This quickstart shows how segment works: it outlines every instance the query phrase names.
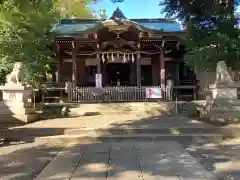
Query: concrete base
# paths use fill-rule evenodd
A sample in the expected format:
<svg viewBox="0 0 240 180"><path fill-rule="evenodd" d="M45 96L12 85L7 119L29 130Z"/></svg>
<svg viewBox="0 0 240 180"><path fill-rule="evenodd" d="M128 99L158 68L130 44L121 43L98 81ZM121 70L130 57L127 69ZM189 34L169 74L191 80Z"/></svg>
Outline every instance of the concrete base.
<svg viewBox="0 0 240 180"><path fill-rule="evenodd" d="M38 113L33 113L31 114L22 114L18 115L14 114L0 114L0 124L22 124L34 122L40 120L40 114Z"/></svg>
<svg viewBox="0 0 240 180"><path fill-rule="evenodd" d="M10 85L0 86L1 91L2 89L3 95L3 101L12 102L23 102L27 103L31 102L31 99L32 89L28 87L26 87L22 85L16 84L17 85L12 84Z"/></svg>
<svg viewBox="0 0 240 180"><path fill-rule="evenodd" d="M0 114L26 114L33 113L34 111L34 110L31 104L20 103L12 102L6 102L2 101L1 103L0 101Z"/></svg>
<svg viewBox="0 0 240 180"><path fill-rule="evenodd" d="M0 102L0 123L14 124L17 123L17 124L22 123L28 123L36 121L40 119L40 115L36 113L35 113L32 102L31 103L32 95L32 89L28 87L24 86L20 84L6 84L5 86L1 86L0 89L2 90L3 94L3 101Z"/></svg>
<svg viewBox="0 0 240 180"><path fill-rule="evenodd" d="M240 120L240 100L238 100L237 93L237 87L228 86L224 85L217 85L211 89L208 94L207 97L206 105L200 114L201 118L208 120L214 123L225 124L236 122Z"/></svg>
<svg viewBox="0 0 240 180"><path fill-rule="evenodd" d="M237 88L221 87L223 88L215 88L211 90L212 92L213 99L235 99L239 98L237 96Z"/></svg>

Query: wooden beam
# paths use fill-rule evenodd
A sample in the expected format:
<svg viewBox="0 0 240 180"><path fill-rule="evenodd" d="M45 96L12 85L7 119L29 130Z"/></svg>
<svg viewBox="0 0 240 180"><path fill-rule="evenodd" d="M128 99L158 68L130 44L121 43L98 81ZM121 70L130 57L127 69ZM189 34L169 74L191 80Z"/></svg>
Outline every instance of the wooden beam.
<svg viewBox="0 0 240 180"><path fill-rule="evenodd" d="M72 44L72 80L73 86L75 86L76 88L77 82L77 63L76 65L77 51L76 42L73 41Z"/></svg>

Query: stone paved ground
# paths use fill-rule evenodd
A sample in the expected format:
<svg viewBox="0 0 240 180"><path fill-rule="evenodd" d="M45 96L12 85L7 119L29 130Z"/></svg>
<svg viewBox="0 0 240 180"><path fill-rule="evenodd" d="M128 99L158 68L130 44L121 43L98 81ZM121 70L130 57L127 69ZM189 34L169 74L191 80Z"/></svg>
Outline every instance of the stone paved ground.
<svg viewBox="0 0 240 180"><path fill-rule="evenodd" d="M61 143L57 143L53 141L47 140L49 141L44 141L36 141L32 143L28 143L16 144L12 143L6 146L0 146L0 180L32 180L49 162L66 144Z"/></svg>
<svg viewBox="0 0 240 180"><path fill-rule="evenodd" d="M142 179L146 180L155 179L171 180L180 179L187 180L204 179L215 179L214 174L218 179L235 180L240 180L240 139L236 139L231 141L227 140L217 144L211 144L191 142L169 142L143 143L139 142L105 143L100 144L94 143L88 145L80 144L68 144L53 140L38 140L30 143L12 144L0 146L0 179L7 180L32 180L39 175L38 179L54 180L71 179L75 180L80 179L88 180L89 177L95 177L89 179L106 179L106 175L110 180L125 179ZM166 127L213 127L194 120L180 117L170 118L155 118L139 117L135 115L114 115L112 116L98 116L47 120L38 122L24 126L23 128L36 130L35 128L41 130L45 129L90 128L102 128L121 127L125 126L132 127L147 127L151 126ZM46 173L50 177L44 177L44 173ZM54 176L54 171L59 173Z"/></svg>
<svg viewBox="0 0 240 180"><path fill-rule="evenodd" d="M75 180L88 180L92 179L99 180L116 180L120 179L151 180L157 179L168 180L200 180L204 179L213 180L217 179L212 173L208 171L184 150L181 145L175 142L160 142L156 143L138 142L124 142L120 143L106 143L82 145L80 144L69 144L63 148L47 166L37 175L36 180L64 180L68 179ZM34 177L42 167L41 167L45 162L40 162L48 159L51 157L45 157L42 153L42 160L39 159L40 164L33 160L34 166L30 167L25 167L21 166L21 161L15 162L8 169L15 168L14 175L17 176L21 175L16 172L16 166L21 167L23 171L26 170L33 170L34 174L24 177L22 172L22 179L30 179ZM8 176L2 176L3 179L12 179ZM36 150L37 155L41 153L41 149L38 153Z"/></svg>
<svg viewBox="0 0 240 180"><path fill-rule="evenodd" d="M183 147L207 169L217 175L218 178L222 180L222 179L231 180L239 180L240 178L240 138L235 138L231 140L225 140L219 143L205 143L207 144L182 143Z"/></svg>
<svg viewBox="0 0 240 180"><path fill-rule="evenodd" d="M219 144L201 144L169 142L159 141L154 143L148 142L125 142L113 143L71 144L59 143L52 140L46 141L37 141L33 143L4 146L0 148L0 179L5 180L32 180L38 176L37 180L59 180L72 179L70 180L106 179L106 175L110 180L125 179L136 179L153 180L157 179L178 180L201 180L205 179L210 180L215 179L240 180L240 139L233 142L226 141Z"/></svg>

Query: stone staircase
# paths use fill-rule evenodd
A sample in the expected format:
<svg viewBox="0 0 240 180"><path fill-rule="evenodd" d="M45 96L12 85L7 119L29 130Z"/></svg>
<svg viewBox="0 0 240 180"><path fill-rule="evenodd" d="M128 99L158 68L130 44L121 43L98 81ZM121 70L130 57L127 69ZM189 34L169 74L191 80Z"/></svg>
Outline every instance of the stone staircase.
<svg viewBox="0 0 240 180"><path fill-rule="evenodd" d="M47 124L43 121L43 126L39 121L39 125L32 126L30 125L12 129L8 132L5 132L5 136L20 141L33 141L37 139L43 139L41 140L52 139L64 142L68 141L70 142L74 141L81 142L91 142L95 141L102 142L106 141L110 142L121 141L183 141L191 141L195 142L200 141L219 141L225 138L233 137L238 135L239 129L234 130L231 128L208 125L197 121L192 123L190 118L181 114L174 114L174 107L173 103L121 103L117 104L111 103L113 104L93 104L92 106L88 104L82 104L75 106L69 106L71 113L71 117L67 118L52 119L46 120ZM86 116L81 117L81 113L85 113L96 112L100 112L104 115ZM91 124L99 124L109 122L108 126L94 127ZM87 122L90 126L85 125Z"/></svg>
<svg viewBox="0 0 240 180"><path fill-rule="evenodd" d="M240 134L239 128L215 127L178 127L174 128L154 127L125 127L127 128L122 127L120 128L98 128L100 129L90 128L86 129L80 128L69 129L59 130L35 128L31 130L28 130L24 128L20 128L12 129L9 133L5 132L5 134L8 138L13 139L16 141L29 141L54 139L54 140L62 142L107 142L130 141L167 141L190 142L213 142L220 141L226 138L230 138L232 137L239 136Z"/></svg>

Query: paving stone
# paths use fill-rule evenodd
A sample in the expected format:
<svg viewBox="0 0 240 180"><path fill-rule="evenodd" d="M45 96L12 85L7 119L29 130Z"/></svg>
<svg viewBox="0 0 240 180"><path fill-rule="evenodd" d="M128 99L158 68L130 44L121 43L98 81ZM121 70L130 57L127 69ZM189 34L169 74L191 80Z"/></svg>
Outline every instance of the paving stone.
<svg viewBox="0 0 240 180"><path fill-rule="evenodd" d="M177 167L175 168L179 171L178 173L181 178L185 180L189 179L203 180L201 179L213 180L217 180L217 178L210 172L206 170L203 166L199 164L197 160L191 156L188 152L178 145L176 145L172 147L170 146L165 146L164 149L172 166Z"/></svg>
<svg viewBox="0 0 240 180"><path fill-rule="evenodd" d="M70 178L79 161L82 156L84 151L83 152L84 147L82 146L77 146L72 144L68 144L62 151L58 153L56 157L47 165L37 177L36 180L63 180L67 179L66 180Z"/></svg>
<svg viewBox="0 0 240 180"><path fill-rule="evenodd" d="M135 143L135 148L138 155L140 166L144 180L159 180L157 179L166 180L179 180L179 178L177 175L176 171L171 167L169 162L165 155L161 146L163 144L168 142L164 142L158 143L160 145L156 147L156 143L149 143L145 142L143 143Z"/></svg>
<svg viewBox="0 0 240 180"><path fill-rule="evenodd" d="M132 143L113 143L111 144L110 161L108 171L108 175L107 179L110 180L123 180L121 179L128 180L143 180L141 172L139 167L138 158L133 145Z"/></svg>
<svg viewBox="0 0 240 180"><path fill-rule="evenodd" d="M176 143L168 143L148 143L136 144L137 149L140 157L140 165L142 169L142 172L147 171L152 172L152 176L156 173L159 177L159 179L162 178L170 179L197 180L207 179L210 180L216 180L216 177L211 173L206 170L198 163L196 159L192 158L181 146L180 144ZM152 177L150 178L148 173L148 179L155 179Z"/></svg>
<svg viewBox="0 0 240 180"><path fill-rule="evenodd" d="M36 141L33 143L28 143L15 145L5 146L0 148L0 179L3 180L31 180L35 178L39 173L54 157L65 145L56 143L54 141L46 142L42 142Z"/></svg>
<svg viewBox="0 0 240 180"><path fill-rule="evenodd" d="M205 167L209 170L213 172L220 180L236 180L240 179L240 162L239 164L240 153L238 145L233 144L229 145L224 145L223 147L224 142L219 143L221 144L197 144L193 145L189 144L185 144L185 147L188 152L195 158Z"/></svg>
<svg viewBox="0 0 240 180"><path fill-rule="evenodd" d="M86 146L83 156L78 165L71 178L71 180L106 180L108 166L109 156L110 145L107 143L102 143L98 144L91 144Z"/></svg>

